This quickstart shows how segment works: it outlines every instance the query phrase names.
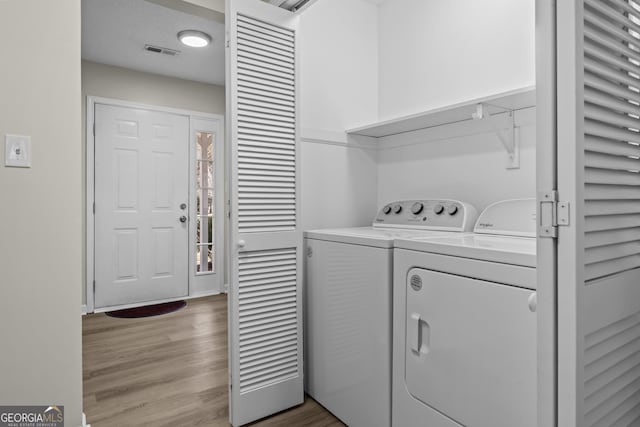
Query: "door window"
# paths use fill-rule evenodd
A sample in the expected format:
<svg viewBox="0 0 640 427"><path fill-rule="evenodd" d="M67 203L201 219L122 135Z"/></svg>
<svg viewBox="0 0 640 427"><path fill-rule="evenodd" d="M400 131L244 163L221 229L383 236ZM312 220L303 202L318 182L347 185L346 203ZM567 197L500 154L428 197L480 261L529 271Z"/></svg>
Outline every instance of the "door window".
<svg viewBox="0 0 640 427"><path fill-rule="evenodd" d="M215 210L213 205L214 201L214 157L213 159L214 134L210 132L196 132L196 159L195 178L196 186L195 190L196 194L196 210L197 216L195 257L196 267L196 274L207 274L215 272L215 265L214 226L214 214Z"/></svg>

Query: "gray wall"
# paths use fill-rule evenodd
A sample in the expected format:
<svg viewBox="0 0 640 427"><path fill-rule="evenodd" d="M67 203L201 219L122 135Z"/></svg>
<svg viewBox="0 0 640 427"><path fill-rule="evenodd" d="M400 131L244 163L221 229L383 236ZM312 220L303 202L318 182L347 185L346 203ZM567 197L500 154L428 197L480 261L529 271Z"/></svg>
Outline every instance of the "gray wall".
<svg viewBox="0 0 640 427"><path fill-rule="evenodd" d="M0 138L9 133L32 136L32 169L4 168L4 147L0 152L0 273L0 403L5 404L65 405L66 426L75 427L81 424L82 400L80 288L82 281L82 169L80 89L80 0L53 1L47 0L0 0L0 37L3 41L2 65L0 73Z"/></svg>
<svg viewBox="0 0 640 427"><path fill-rule="evenodd" d="M86 132L86 96L95 96L115 99L157 106L163 106L200 112L225 115L225 90L223 86L207 84L158 75L87 61L82 61L82 117L83 177L86 168L85 162ZM86 304L86 280L82 281L82 303ZM83 278L86 278L85 269L87 265L83 263ZM83 192L85 188L85 182L83 178ZM87 229L83 221L83 230ZM82 243L84 250L86 241Z"/></svg>

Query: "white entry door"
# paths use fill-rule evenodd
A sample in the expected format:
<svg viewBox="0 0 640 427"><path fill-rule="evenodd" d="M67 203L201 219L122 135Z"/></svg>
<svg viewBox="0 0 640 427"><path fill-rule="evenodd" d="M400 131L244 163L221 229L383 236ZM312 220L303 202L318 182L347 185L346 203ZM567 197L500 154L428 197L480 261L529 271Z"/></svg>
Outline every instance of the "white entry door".
<svg viewBox="0 0 640 427"><path fill-rule="evenodd" d="M189 117L141 109L97 104L95 112L95 308L104 308L180 297L188 295L188 262L189 140Z"/></svg>
<svg viewBox="0 0 640 427"><path fill-rule="evenodd" d="M298 17L290 12L261 1L251 0L226 0L226 20L229 37L227 87L230 159L230 246L229 333L231 387L230 392L230 419L235 427L303 403L301 259L302 240L299 217L299 172L297 135L296 68L296 28Z"/></svg>

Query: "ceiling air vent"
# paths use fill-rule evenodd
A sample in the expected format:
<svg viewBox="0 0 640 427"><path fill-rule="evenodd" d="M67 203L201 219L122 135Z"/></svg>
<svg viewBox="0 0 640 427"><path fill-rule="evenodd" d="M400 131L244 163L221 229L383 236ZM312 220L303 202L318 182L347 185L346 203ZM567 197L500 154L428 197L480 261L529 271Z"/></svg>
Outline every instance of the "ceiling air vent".
<svg viewBox="0 0 640 427"><path fill-rule="evenodd" d="M309 0L262 0L275 6L289 10L294 12L298 10L308 3L312 2Z"/></svg>
<svg viewBox="0 0 640 427"><path fill-rule="evenodd" d="M181 51L177 50L146 44L144 48L147 51L155 53L163 54L171 56L175 56L179 54L180 52Z"/></svg>

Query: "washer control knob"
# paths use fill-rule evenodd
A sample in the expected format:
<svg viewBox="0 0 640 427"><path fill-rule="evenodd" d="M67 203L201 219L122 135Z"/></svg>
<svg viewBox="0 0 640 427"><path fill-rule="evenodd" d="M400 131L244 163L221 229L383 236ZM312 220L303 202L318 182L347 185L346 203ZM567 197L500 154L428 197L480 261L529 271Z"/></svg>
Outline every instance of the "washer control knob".
<svg viewBox="0 0 640 427"><path fill-rule="evenodd" d="M392 210L392 206L390 205L386 205L383 209L383 213L386 215L390 214Z"/></svg>
<svg viewBox="0 0 640 427"><path fill-rule="evenodd" d="M424 207L423 203L417 202L413 204L411 208L411 212L415 215L417 215L421 213L423 211Z"/></svg>
<svg viewBox="0 0 640 427"><path fill-rule="evenodd" d="M438 204L434 206L434 213L438 215L442 214L444 211L444 207L442 204Z"/></svg>
<svg viewBox="0 0 640 427"><path fill-rule="evenodd" d="M450 205L447 210L448 214L451 215L455 215L458 211L458 206L454 204L455 205Z"/></svg>
<svg viewBox="0 0 640 427"><path fill-rule="evenodd" d="M395 214L399 214L402 210L402 206L399 204L397 204L393 206L393 211Z"/></svg>

